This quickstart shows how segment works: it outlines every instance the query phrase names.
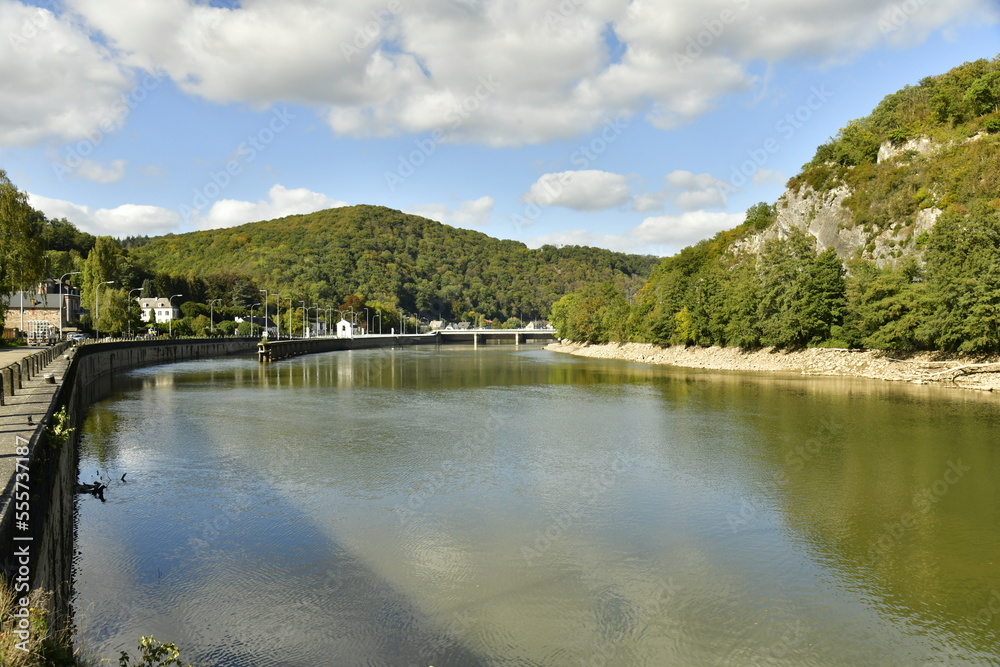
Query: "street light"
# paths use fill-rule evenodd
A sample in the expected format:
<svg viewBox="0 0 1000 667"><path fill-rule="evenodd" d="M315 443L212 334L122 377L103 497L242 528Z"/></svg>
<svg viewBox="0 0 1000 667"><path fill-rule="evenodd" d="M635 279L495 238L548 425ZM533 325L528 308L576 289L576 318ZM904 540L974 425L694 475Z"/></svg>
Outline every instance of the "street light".
<svg viewBox="0 0 1000 667"><path fill-rule="evenodd" d="M269 294L267 289L262 289L258 291L265 293L265 303L264 301L265 308L264 325L263 323L264 330L264 334L266 337L267 333L268 307Z"/></svg>
<svg viewBox="0 0 1000 667"><path fill-rule="evenodd" d="M210 323L211 331L214 335L214 304L216 301L221 302L222 300L221 298L218 298L210 300Z"/></svg>
<svg viewBox="0 0 1000 667"><path fill-rule="evenodd" d="M172 298L182 296L182 294L176 294L168 297L168 304L170 309L169 313L168 328L168 336L172 339L172 325L173 315Z"/></svg>
<svg viewBox="0 0 1000 667"><path fill-rule="evenodd" d="M252 312L254 307L262 304L256 303L250 306L249 313L249 332L250 336L253 336L253 332L252 325L253 327L252 316Z"/></svg>
<svg viewBox="0 0 1000 667"><path fill-rule="evenodd" d="M126 313L127 322L129 335L131 336L131 327L130 312L131 296L132 292L138 291L142 292L142 288L132 288L128 294L128 304L127 308Z"/></svg>
<svg viewBox="0 0 1000 667"><path fill-rule="evenodd" d="M277 302L276 311L276 335L278 340L282 339L281 338L280 331L280 300L281 298L279 294L275 294Z"/></svg>
<svg viewBox="0 0 1000 667"><path fill-rule="evenodd" d="M95 339L98 340L100 339L99 332L99 301L100 285L108 284L112 284L116 281L107 281L99 283L96 287L95 294L95 311L96 315L94 325L95 323Z"/></svg>
<svg viewBox="0 0 1000 667"><path fill-rule="evenodd" d="M318 336L319 328L319 321L318 317L319 309L319 305L316 302L312 308L316 309L315 324L315 330L314 330L317 336Z"/></svg>
<svg viewBox="0 0 1000 667"><path fill-rule="evenodd" d="M299 307L303 310L302 327L302 337L305 338L306 328L306 310L304 305L305 301L300 299L300 304L303 304Z"/></svg>
<svg viewBox="0 0 1000 667"><path fill-rule="evenodd" d="M379 333L381 336L382 332L382 328L381 311L379 310L380 311L376 311L376 316L378 317L379 323Z"/></svg>
<svg viewBox="0 0 1000 667"><path fill-rule="evenodd" d="M367 335L369 331L369 309L368 307L364 307L365 314L366 318L365 335Z"/></svg>
<svg viewBox="0 0 1000 667"><path fill-rule="evenodd" d="M59 282L60 292L60 300L59 323L59 334L61 339L63 335L64 322L63 317L63 293L62 291L63 281L67 276L82 273L79 271L75 272L68 272L61 277Z"/></svg>
<svg viewBox="0 0 1000 667"><path fill-rule="evenodd" d="M294 309L293 306L293 301L291 297L288 298L289 303L288 314L288 336L291 341L292 338L292 317Z"/></svg>

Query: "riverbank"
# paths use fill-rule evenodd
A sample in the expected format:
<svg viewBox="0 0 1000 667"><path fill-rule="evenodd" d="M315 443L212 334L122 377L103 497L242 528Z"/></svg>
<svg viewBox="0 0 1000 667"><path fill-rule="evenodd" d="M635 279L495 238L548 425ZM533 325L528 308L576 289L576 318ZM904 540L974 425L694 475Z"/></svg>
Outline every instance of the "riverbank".
<svg viewBox="0 0 1000 667"><path fill-rule="evenodd" d="M935 383L969 389L989 391L1000 390L1000 363L997 359L978 356L947 354L934 352L904 353L894 351L817 348L790 351L767 348L759 350L744 350L734 347L691 347L679 346L663 347L651 344L629 343L586 344L564 341L546 346L549 350L593 358L616 359L642 363L717 370L799 373L805 375L849 376L891 381L918 383Z"/></svg>

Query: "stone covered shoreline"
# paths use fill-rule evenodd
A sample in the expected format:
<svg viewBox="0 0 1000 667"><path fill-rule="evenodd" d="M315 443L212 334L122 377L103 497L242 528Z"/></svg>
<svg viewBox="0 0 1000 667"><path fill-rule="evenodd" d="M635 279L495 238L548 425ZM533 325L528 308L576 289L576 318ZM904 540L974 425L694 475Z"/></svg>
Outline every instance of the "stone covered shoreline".
<svg viewBox="0 0 1000 667"><path fill-rule="evenodd" d="M1000 360L982 357L927 352L909 353L875 350L857 350L817 348L790 351L767 348L759 350L744 350L733 347L691 347L679 346L663 347L651 344L629 343L585 344L565 340L546 346L549 350L594 358L626 360L634 362L704 369L767 372L786 372L807 375L848 376L922 384L932 383L987 391L1000 390Z"/></svg>

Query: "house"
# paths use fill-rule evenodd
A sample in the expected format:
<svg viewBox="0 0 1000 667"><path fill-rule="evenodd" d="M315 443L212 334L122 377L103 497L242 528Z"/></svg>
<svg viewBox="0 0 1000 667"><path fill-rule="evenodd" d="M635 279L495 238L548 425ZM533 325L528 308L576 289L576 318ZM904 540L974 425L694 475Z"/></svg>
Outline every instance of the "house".
<svg viewBox="0 0 1000 667"><path fill-rule="evenodd" d="M445 328L446 323L442 320L434 320L430 321L428 326L431 331L439 330Z"/></svg>
<svg viewBox="0 0 1000 667"><path fill-rule="evenodd" d="M7 307L6 326L17 329L25 334L30 340L44 340L61 338L63 332L67 330L66 323L78 321L82 312L78 288L63 285L61 295L58 281L49 279L37 285L35 289L16 292L3 299Z"/></svg>
<svg viewBox="0 0 1000 667"><path fill-rule="evenodd" d="M151 312L155 314L155 323L167 323L174 319L180 319L182 316L179 308L172 305L169 299L157 297L155 298L140 298L136 299L142 310L142 319L146 322L150 322L150 316Z"/></svg>
<svg viewBox="0 0 1000 667"><path fill-rule="evenodd" d="M533 320L527 324L524 328L526 329L539 330L548 330L552 328L549 322L544 320Z"/></svg>

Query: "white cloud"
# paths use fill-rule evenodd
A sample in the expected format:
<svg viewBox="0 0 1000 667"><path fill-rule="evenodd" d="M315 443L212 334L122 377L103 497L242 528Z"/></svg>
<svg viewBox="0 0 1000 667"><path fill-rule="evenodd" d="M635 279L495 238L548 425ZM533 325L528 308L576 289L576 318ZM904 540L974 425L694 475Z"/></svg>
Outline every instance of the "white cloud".
<svg viewBox="0 0 1000 667"><path fill-rule="evenodd" d="M57 16L47 9L27 5L10 0L0 0L0 26L4 27L0 47L0 101L0 146L32 145L46 139L75 140L101 131L101 126L112 127L120 118L115 105L130 86L130 78L126 70L110 51L91 39L85 30L65 16Z"/></svg>
<svg viewBox="0 0 1000 667"><path fill-rule="evenodd" d="M788 180L780 170L773 170L761 168L754 172L752 179L755 185L768 184L783 184Z"/></svg>
<svg viewBox="0 0 1000 667"><path fill-rule="evenodd" d="M65 218L82 230L95 235L129 236L156 235L178 231L181 220L180 214L173 210L155 206L127 204L110 209L104 208L93 210L89 207L64 200L49 198L29 193L29 202L31 206L41 211L49 218Z"/></svg>
<svg viewBox="0 0 1000 667"><path fill-rule="evenodd" d="M128 71L164 69L182 91L219 103L246 103L258 108L284 102L314 106L338 135L375 136L441 130L446 140L504 146L549 142L598 128L610 116L644 114L656 127L673 128L711 110L721 96L753 89L757 82L748 65L807 59L819 65L846 60L875 47L918 43L935 31L962 21L997 22L996 0L959 0L905 4L895 0L853 0L838 3L791 0L706 0L702 2L631 0L543 3L532 0L414 0L323 3L312 0L244 0L232 9L194 0L66 0L67 12L59 16L9 0L0 0L0 24L18 26L35 16L45 16L40 34L15 48L7 39L0 48L0 94L7 103L0 113L0 143L29 144L50 136L79 138L113 116L113 104L129 84ZM606 37L609 28L625 50L612 58Z"/></svg>
<svg viewBox="0 0 1000 667"><path fill-rule="evenodd" d="M580 170L545 174L536 181L522 198L525 203L547 206L561 206L580 211L598 211L617 207L628 203L631 197L631 192L625 176L597 170Z"/></svg>
<svg viewBox="0 0 1000 667"><path fill-rule="evenodd" d="M691 211L678 215L669 215L650 217L643 220L641 224L629 232L629 235L650 246L666 246L677 249L710 237L720 231L732 228L742 223L745 217L744 213L729 214L729 213L701 211Z"/></svg>
<svg viewBox="0 0 1000 667"><path fill-rule="evenodd" d="M695 211L706 208L722 207L726 204L725 193L726 184L707 173L697 174L684 170L677 170L665 175L666 187L663 195L682 211Z"/></svg>
<svg viewBox="0 0 1000 667"><path fill-rule="evenodd" d="M123 179L125 175L125 160L119 159L113 160L110 164L106 166L97 163L85 158L73 172L74 176L95 182L105 184L119 181Z"/></svg>
<svg viewBox="0 0 1000 667"><path fill-rule="evenodd" d="M488 223L494 206L494 199L488 196L484 196L477 199L461 202L457 209L453 209L446 204L429 204L410 207L407 212L451 225L463 227L477 227Z"/></svg>
<svg viewBox="0 0 1000 667"><path fill-rule="evenodd" d="M268 191L268 199L254 202L227 199L216 201L207 214L193 216L192 220L198 229L209 229L235 226L251 222L274 219L297 214L304 214L326 209L347 206L346 202L332 199L323 194L312 191L305 188L288 189L277 183Z"/></svg>
<svg viewBox="0 0 1000 667"><path fill-rule="evenodd" d="M111 209L103 208L93 210L89 207L64 200L50 198L29 193L29 204L51 218L66 218L84 231L97 235L125 236L156 235L181 231L182 217L178 211L158 206L126 204ZM306 188L290 189L276 183L269 191L268 199L255 202L232 200L218 200L206 215L194 215L189 222L199 229L207 229L240 225L249 222L273 219L348 205Z"/></svg>
<svg viewBox="0 0 1000 667"><path fill-rule="evenodd" d="M702 211L694 211L676 215L648 217L638 226L621 235L609 234L599 234L583 230L564 231L532 238L526 243L531 247L539 247L544 244L563 245L586 245L602 247L622 252L657 255L663 256L672 254L685 247L712 236L720 231L733 228L743 222L745 213L732 214Z"/></svg>

